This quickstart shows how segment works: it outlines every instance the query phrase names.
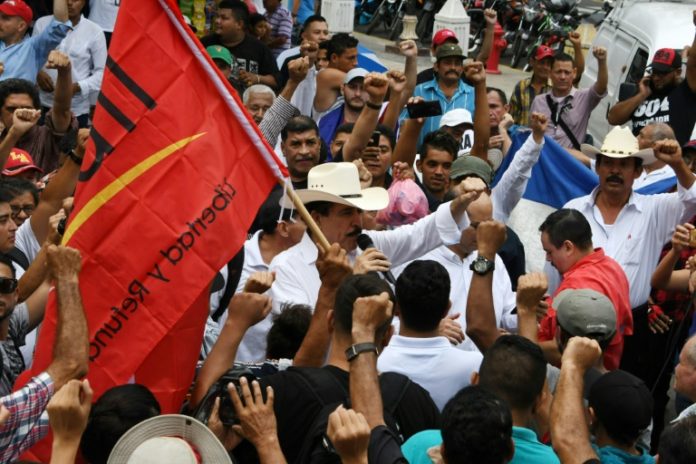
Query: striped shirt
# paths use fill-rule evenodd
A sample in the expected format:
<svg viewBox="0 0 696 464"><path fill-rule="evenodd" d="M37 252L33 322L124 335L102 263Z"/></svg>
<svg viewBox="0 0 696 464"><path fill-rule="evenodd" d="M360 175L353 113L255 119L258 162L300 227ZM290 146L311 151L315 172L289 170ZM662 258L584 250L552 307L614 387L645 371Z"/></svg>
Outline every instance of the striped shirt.
<svg viewBox="0 0 696 464"><path fill-rule="evenodd" d="M276 57L285 50L290 49L290 38L292 33L293 23L292 16L288 9L284 8L283 6L279 6L276 10L269 14L268 10L264 15L271 29L271 37L274 39L281 37L286 39L282 45L276 48L271 48L272 54Z"/></svg>
<svg viewBox="0 0 696 464"><path fill-rule="evenodd" d="M531 85L532 77L529 77L518 82L514 89L509 102L509 113L512 117L515 123L524 126L529 126L530 110L532 103L537 94L533 86ZM540 93L546 93L551 91L551 87L548 83L541 87Z"/></svg>
<svg viewBox="0 0 696 464"><path fill-rule="evenodd" d="M47 434L49 427L47 414L44 414L47 404L54 392L54 384L48 373L44 372L33 378L26 386L14 393L0 398L0 402L10 413L8 420L0 426L0 462L12 462L24 451L31 447Z"/></svg>

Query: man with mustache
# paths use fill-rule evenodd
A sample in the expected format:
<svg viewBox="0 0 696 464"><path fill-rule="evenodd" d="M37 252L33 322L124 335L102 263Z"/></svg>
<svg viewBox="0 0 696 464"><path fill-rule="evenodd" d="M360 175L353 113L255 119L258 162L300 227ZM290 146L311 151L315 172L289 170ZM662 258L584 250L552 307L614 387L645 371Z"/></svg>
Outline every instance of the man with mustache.
<svg viewBox="0 0 696 464"><path fill-rule="evenodd" d="M582 150L585 155L596 160L596 169L600 184L590 194L570 201L564 207L578 210L584 215L591 227L593 246L603 248L607 256L616 260L623 269L629 282L629 291L634 323L634 335L625 338L624 351L621 367L643 379L647 377L651 365L649 353L648 300L650 289L650 278L657 262L663 245L669 241L676 225L685 222L696 214L696 188L694 184L695 177L683 160L681 148L676 140L659 140L651 148L640 150L637 140L628 128L615 127L607 136L600 150L588 145L583 145ZM641 175L643 163L652 163L657 159L672 167L678 181L677 192L665 194L644 196L633 191L633 181Z"/></svg>
<svg viewBox="0 0 696 464"><path fill-rule="evenodd" d="M475 103L474 87L461 81L464 70L464 52L460 46L452 43L445 43L438 48L436 54L437 61L434 65L435 77L430 81L417 85L413 93L413 97L421 97L427 101L438 101L442 109L442 115L455 108L464 108L474 115ZM423 142L425 135L439 128L441 116L427 117L417 143L418 148ZM409 117L405 109L401 116L402 120Z"/></svg>

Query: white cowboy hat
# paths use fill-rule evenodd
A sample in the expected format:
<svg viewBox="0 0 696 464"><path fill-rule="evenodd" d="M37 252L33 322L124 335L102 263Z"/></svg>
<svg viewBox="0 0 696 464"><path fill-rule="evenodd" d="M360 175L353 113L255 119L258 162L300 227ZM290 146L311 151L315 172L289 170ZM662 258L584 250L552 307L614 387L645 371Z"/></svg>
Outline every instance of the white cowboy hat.
<svg viewBox="0 0 696 464"><path fill-rule="evenodd" d="M153 417L134 426L130 429L119 439L109 456L107 464L129 464L150 463L179 464L198 463L197 452L203 463L231 463L228 453L210 429L200 422L188 416L172 414Z"/></svg>
<svg viewBox="0 0 696 464"><path fill-rule="evenodd" d="M587 156L592 159L596 159L596 156L600 154L612 158L619 158L636 157L642 159L644 164L652 164L656 159L652 148L640 150L637 139L628 127L624 127L616 126L606 136L600 150L589 144L581 144L581 151Z"/></svg>
<svg viewBox="0 0 696 464"><path fill-rule="evenodd" d="M324 201L352 206L367 211L376 211L384 209L389 203L389 197L386 189L379 187L361 189L358 171L357 167L352 163L346 162L330 162L313 167L308 174L308 188L295 191L303 204L318 201ZM292 202L288 196L284 196L281 200L281 206L288 208L293 208Z"/></svg>

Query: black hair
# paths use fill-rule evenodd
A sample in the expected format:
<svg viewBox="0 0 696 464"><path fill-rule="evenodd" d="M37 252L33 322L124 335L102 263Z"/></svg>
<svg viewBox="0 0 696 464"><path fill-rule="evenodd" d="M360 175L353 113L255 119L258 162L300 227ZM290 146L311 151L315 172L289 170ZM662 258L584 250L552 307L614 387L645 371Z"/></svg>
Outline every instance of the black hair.
<svg viewBox="0 0 696 464"><path fill-rule="evenodd" d="M0 253L0 264L3 264L10 268L12 278L16 278L16 271L11 258L7 255L3 253Z"/></svg>
<svg viewBox="0 0 696 464"><path fill-rule="evenodd" d="M696 462L696 415L691 415L684 418L664 429L660 437L658 450L659 460L660 464L683 464Z"/></svg>
<svg viewBox="0 0 696 464"><path fill-rule="evenodd" d="M4 177L0 182L0 189L8 191L12 195L12 199L25 193L31 193L35 206L38 205L39 199L39 193L38 189L34 183L27 179L19 177Z"/></svg>
<svg viewBox="0 0 696 464"><path fill-rule="evenodd" d="M383 292L387 292L392 303L396 300L388 283L378 277L376 273L365 274L351 275L345 278L339 287L336 294L334 308L335 330L339 333L346 335L351 335L352 325L353 305L357 299L362 297L379 295ZM382 337L391 323L391 319L378 329L376 336L378 339Z"/></svg>
<svg viewBox="0 0 696 464"><path fill-rule="evenodd" d="M396 144L396 135L393 129L385 125L379 124L376 129L378 131L389 140L390 146L393 151Z"/></svg>
<svg viewBox="0 0 696 464"><path fill-rule="evenodd" d="M574 209L570 209L564 208L551 213L539 227L539 232L546 232L550 241L556 248L560 248L567 239L577 247L583 250L591 249L593 245L592 240L592 231L589 223L582 213Z"/></svg>
<svg viewBox="0 0 696 464"><path fill-rule="evenodd" d="M161 411L160 405L155 397L145 386L137 384L128 384L114 387L106 391L96 402L91 409L88 422L82 437L80 447L84 458L92 464L106 464L109 455L119 439L132 427L150 418L160 415Z"/></svg>
<svg viewBox="0 0 696 464"><path fill-rule="evenodd" d="M289 133L300 133L313 130L319 135L319 130L317 125L315 121L311 118L307 116L302 115L291 118L283 128L281 132L281 137L282 141L286 141Z"/></svg>
<svg viewBox="0 0 696 464"><path fill-rule="evenodd" d="M0 203L8 203L14 199L16 195L10 190L6 188L0 188Z"/></svg>
<svg viewBox="0 0 696 464"><path fill-rule="evenodd" d="M255 27L258 23L263 21L267 21L266 17L263 15L258 13L254 13L249 16L249 24L250 28L251 28Z"/></svg>
<svg viewBox="0 0 696 464"><path fill-rule="evenodd" d="M504 105L508 104L508 100L506 95L504 91L499 88L495 87L486 87L486 92L487 94L493 92L497 93L503 105Z"/></svg>
<svg viewBox="0 0 696 464"><path fill-rule="evenodd" d="M340 125L339 125L336 130L334 134L334 139L338 134L343 133L348 133L348 134L352 133L352 132L354 128L354 123L344 123Z"/></svg>
<svg viewBox="0 0 696 464"><path fill-rule="evenodd" d="M329 215L331 208L335 203L328 201L314 201L306 204L305 203L305 207L309 213L316 212L321 216L325 217Z"/></svg>
<svg viewBox="0 0 696 464"><path fill-rule="evenodd" d="M326 41L319 43L319 49L327 50L327 60L330 55L329 56L328 51L330 47L330 40L326 40Z"/></svg>
<svg viewBox="0 0 696 464"><path fill-rule="evenodd" d="M266 355L266 359L293 359L296 353L300 347L309 327L311 321L312 315L311 307L301 304L290 304L283 307L280 314L274 317L272 325L266 337L267 344Z"/></svg>
<svg viewBox="0 0 696 464"><path fill-rule="evenodd" d="M333 35L331 39L328 40L327 54L327 58L331 59L331 56L335 54L338 56L342 55L347 49L356 48L358 45L358 39L355 38L346 33L338 33Z"/></svg>
<svg viewBox="0 0 696 464"><path fill-rule="evenodd" d="M11 78L0 81L0 108L4 107L6 99L11 95L16 94L26 94L30 96L34 109L40 109L41 107L38 91L36 86L31 82L24 79L16 78Z"/></svg>
<svg viewBox="0 0 696 464"><path fill-rule="evenodd" d="M546 378L546 362L542 350L538 345L519 335L505 335L498 338L485 353L479 371L479 385L492 392L507 402L510 408L516 410L526 410L533 407L543 388Z"/></svg>
<svg viewBox="0 0 696 464"><path fill-rule="evenodd" d="M450 280L448 272L440 263L430 260L417 260L410 263L399 276L396 282L395 289L400 318L404 326L419 332L428 332L437 328L441 320L447 313L449 305L450 285Z"/></svg>
<svg viewBox="0 0 696 464"><path fill-rule="evenodd" d="M261 229L265 234L273 234L277 228L279 218L286 221L297 215L297 212L292 208L281 208L280 201L284 193L282 188L277 188L272 190L268 197L260 207L248 232L252 234Z"/></svg>
<svg viewBox="0 0 696 464"><path fill-rule="evenodd" d="M553 63L560 62L571 62L573 67L577 66L576 65L574 58L570 55L564 52L559 52L554 55L553 59Z"/></svg>
<svg viewBox="0 0 696 464"><path fill-rule="evenodd" d="M425 160L429 149L443 150L449 153L452 157L453 161L457 158L457 154L459 149L459 145L456 140L451 134L439 129L435 131L430 132L425 136L419 151L421 155L421 160Z"/></svg>
<svg viewBox="0 0 696 464"><path fill-rule="evenodd" d="M492 393L478 386L468 386L459 391L445 406L442 413L442 425L441 429L443 449L443 456L448 464L501 464L507 462L513 454L512 441L512 420L511 413L507 405Z"/></svg>
<svg viewBox="0 0 696 464"><path fill-rule="evenodd" d="M304 24L302 25L300 33L303 33L308 27L311 23L318 22L323 22L328 24L326 20L323 16L316 14L310 16L306 18Z"/></svg>
<svg viewBox="0 0 696 464"><path fill-rule="evenodd" d="M248 7L244 2L236 0L223 0L218 4L217 9L218 11L222 9L227 9L231 10L235 20L240 21L247 25L249 24L249 11Z"/></svg>
<svg viewBox="0 0 696 464"><path fill-rule="evenodd" d="M642 158L636 157L632 157L632 158L634 162L634 168L635 170L639 170L643 167L643 162ZM602 163L605 156L601 154L597 154L596 159L596 167L599 167Z"/></svg>

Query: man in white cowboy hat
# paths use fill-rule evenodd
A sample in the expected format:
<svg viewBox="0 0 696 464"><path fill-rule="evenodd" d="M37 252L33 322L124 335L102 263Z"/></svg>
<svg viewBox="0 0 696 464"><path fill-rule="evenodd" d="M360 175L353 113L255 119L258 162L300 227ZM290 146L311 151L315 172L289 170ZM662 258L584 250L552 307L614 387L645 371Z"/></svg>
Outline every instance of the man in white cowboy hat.
<svg viewBox="0 0 696 464"><path fill-rule="evenodd" d="M329 242L338 244L347 251L352 262L359 255L357 238L362 232L361 212L382 210L389 202L387 191L379 187L361 189L357 167L351 163L328 163L311 168L308 178L308 188L296 192ZM375 248L381 252L369 252L369 259L360 260L362 269L382 271L417 258L440 245L458 243L461 233L470 224L465 209L486 187L480 179L469 179L461 184L457 192L463 192L453 200L440 206L437 211L413 224L389 231L364 231L373 240ZM312 236L307 232L300 243L275 257L269 267L276 277L270 293L273 300L273 310L266 319L250 329L241 344L237 356L239 361L255 361L263 358L265 353L265 335L269 328L274 314L278 314L284 305L290 303L306 304L314 308L321 282L316 266L318 251ZM292 204L286 196L283 206L291 208Z"/></svg>
<svg viewBox="0 0 696 464"><path fill-rule="evenodd" d="M590 194L570 201L564 207L578 210L586 217L591 226L593 246L603 248L606 254L620 264L628 279L630 300L634 321L634 335L626 338L621 367L640 377L649 366L644 366L646 359L637 352L641 344L643 349L649 349L645 340L649 331L647 321L648 306L647 302L650 290L650 278L658 260L662 246L669 241L676 225L684 222L696 214L696 194L695 177L682 158L681 148L676 140L662 140L655 143L652 149L639 150L637 139L628 128L616 127L608 133L600 150L588 145L582 145L584 155L596 160L596 170L600 184ZM672 168L678 180L678 190L674 193L647 196L633 192L633 182L642 174L642 165L651 163L656 160L662 161Z"/></svg>

